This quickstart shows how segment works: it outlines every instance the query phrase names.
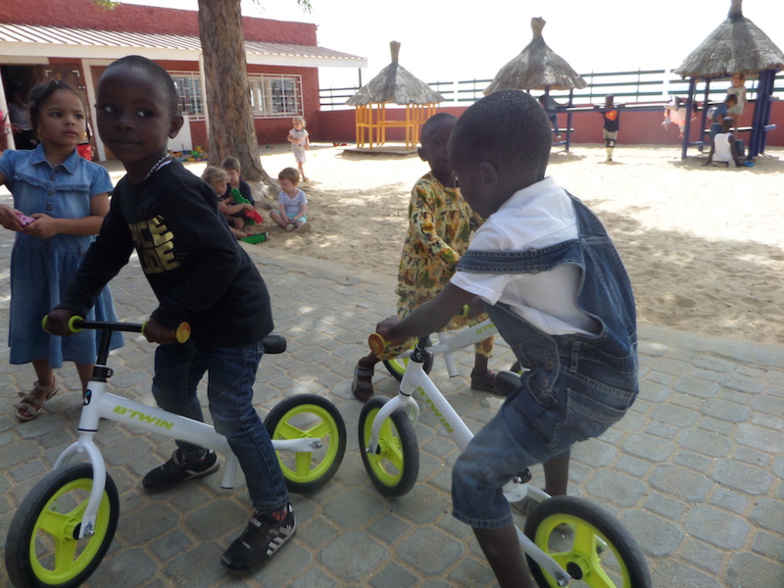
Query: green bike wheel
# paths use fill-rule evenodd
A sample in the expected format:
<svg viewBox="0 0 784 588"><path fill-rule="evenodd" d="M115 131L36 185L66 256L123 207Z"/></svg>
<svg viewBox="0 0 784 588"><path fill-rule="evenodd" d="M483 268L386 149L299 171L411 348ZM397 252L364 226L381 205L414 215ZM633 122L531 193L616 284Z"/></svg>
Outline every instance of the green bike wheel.
<svg viewBox="0 0 784 588"><path fill-rule="evenodd" d="M96 569L108 550L114 535L119 517L119 501L116 486L108 474L96 518L96 527L93 534L82 539L78 539L82 517L86 509L93 484L92 464L81 463L55 470L38 482L24 500L11 522L6 540L5 561L11 583L17 588L37 588L46 587L69 588L81 585Z"/></svg>
<svg viewBox="0 0 784 588"><path fill-rule="evenodd" d="M373 421L381 408L388 400L384 398L373 397L364 404L360 413L358 425L359 443L363 464L375 488L383 495L389 497L398 497L406 494L412 489L418 477L419 465L419 456L417 440L413 425L403 410L396 410L384 422L381 428L376 452L370 453L366 452L372 433Z"/></svg>
<svg viewBox="0 0 784 588"><path fill-rule="evenodd" d="M636 541L617 520L599 506L585 499L566 496L561 496L545 500L535 507L527 519L524 532L541 549L551 557L573 577L568 586L586 586L594 588L651 588L652 584L645 556ZM538 585L543 588L560 586L555 580L528 556L528 562L533 576Z"/></svg>
<svg viewBox="0 0 784 588"><path fill-rule="evenodd" d="M346 431L344 422L337 408L325 398L311 394L301 394L284 399L273 408L265 419L265 426L272 440L292 440L306 438L316 438L321 440L321 447L305 452L278 451L277 456L289 491L296 493L305 493L314 491L322 486L333 477L342 462L346 447Z"/></svg>

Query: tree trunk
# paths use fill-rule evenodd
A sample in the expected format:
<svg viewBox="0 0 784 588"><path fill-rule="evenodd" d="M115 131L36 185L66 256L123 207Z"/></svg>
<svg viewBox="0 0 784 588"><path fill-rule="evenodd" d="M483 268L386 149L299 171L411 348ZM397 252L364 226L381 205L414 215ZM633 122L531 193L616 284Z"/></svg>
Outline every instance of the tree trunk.
<svg viewBox="0 0 784 588"><path fill-rule="evenodd" d="M208 164L219 166L224 157L233 156L239 159L244 180L274 185L274 182L261 166L250 100L240 0L198 0L198 14L201 44L203 55L207 105L209 117L209 145Z"/></svg>

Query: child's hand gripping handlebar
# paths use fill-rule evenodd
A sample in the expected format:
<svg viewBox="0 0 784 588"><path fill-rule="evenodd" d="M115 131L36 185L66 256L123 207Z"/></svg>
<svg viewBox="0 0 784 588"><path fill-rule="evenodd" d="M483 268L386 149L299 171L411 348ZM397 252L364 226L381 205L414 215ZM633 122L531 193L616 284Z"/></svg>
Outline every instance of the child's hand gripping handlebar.
<svg viewBox="0 0 784 588"><path fill-rule="evenodd" d="M416 338L410 338L401 342L395 341L390 341L386 339L380 334L376 332L372 334L368 337L368 344L372 352L379 360L384 361L391 359L410 349L416 341Z"/></svg>
<svg viewBox="0 0 784 588"><path fill-rule="evenodd" d="M149 321L142 323L126 323L94 321L87 321L77 315L72 315L67 322L67 332L62 334L67 335L75 334L80 332L85 328L90 328L94 329L103 328L109 328L117 331L132 332L136 332L140 333L146 337L145 329ZM190 325L186 322L181 322L175 330L174 337L178 343L184 343L189 340L191 333ZM42 320L42 325L45 331L54 334L61 334L60 332L53 332L47 327L49 315L45 315Z"/></svg>

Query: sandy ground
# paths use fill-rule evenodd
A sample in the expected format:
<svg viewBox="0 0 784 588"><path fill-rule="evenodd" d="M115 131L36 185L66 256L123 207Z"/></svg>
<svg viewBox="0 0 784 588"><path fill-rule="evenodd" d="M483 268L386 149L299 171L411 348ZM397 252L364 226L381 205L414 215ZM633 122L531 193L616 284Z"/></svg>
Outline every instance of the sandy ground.
<svg viewBox="0 0 784 588"><path fill-rule="evenodd" d="M602 219L616 243L632 279L641 322L707 335L761 342L784 343L784 148L773 148L751 168L702 167L703 160L695 156L681 162L679 147L616 147L614 163L604 163L604 148L598 145L576 145L568 154L555 147L548 172L565 188L586 202ZM326 144L314 144L309 152L305 171L311 181L301 184L309 199L309 217L314 231L309 234L286 233L264 221L271 240L255 246L278 249L311 257L373 267L377 271L395 277L407 221L407 207L411 186L428 168L415 154L406 156L357 154ZM261 148L263 168L272 176L295 161L285 145ZM192 167L197 174L202 170L198 164Z"/></svg>

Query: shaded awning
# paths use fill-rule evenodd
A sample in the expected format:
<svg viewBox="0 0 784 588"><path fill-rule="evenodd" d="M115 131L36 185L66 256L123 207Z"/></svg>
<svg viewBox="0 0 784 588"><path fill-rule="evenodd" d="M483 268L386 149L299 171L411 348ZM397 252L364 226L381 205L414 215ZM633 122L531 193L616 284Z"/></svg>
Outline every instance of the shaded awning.
<svg viewBox="0 0 784 588"><path fill-rule="evenodd" d="M69 57L83 59L116 59L132 53L156 60L179 60L198 61L201 50L200 38L191 36L128 32L0 23L0 56L41 57ZM303 67L366 67L368 59L317 46L270 43L257 41L245 41L246 63L257 65L283 65Z"/></svg>

